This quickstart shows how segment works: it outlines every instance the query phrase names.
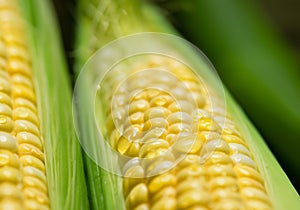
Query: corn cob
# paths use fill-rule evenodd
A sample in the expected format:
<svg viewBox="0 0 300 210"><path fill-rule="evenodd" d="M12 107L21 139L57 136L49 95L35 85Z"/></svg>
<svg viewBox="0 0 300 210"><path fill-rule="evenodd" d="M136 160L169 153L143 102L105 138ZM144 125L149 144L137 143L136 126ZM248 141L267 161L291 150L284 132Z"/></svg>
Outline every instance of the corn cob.
<svg viewBox="0 0 300 210"><path fill-rule="evenodd" d="M88 178L91 196L91 206L95 209L266 209L299 209L299 202L297 194L280 167L262 140L225 90L224 98L209 64L197 55L189 46L181 44L178 40L165 42L148 34L144 34L149 39L139 39L140 35L135 35L119 39L122 44L142 49L146 46L160 44L176 54L184 60L183 64L172 57L160 55L142 56L138 59L118 56L127 48L118 47L118 40L111 44L112 48L105 44L112 39L137 32L154 31L174 33L172 28L165 22L151 5L137 1L91 1L87 3L82 1L79 7L83 10L79 17L78 58L77 63L80 67L89 56L94 53L79 74L79 68L77 70L79 83L75 88L76 102L79 112L79 127L84 148L87 156ZM97 124L93 125L93 107L88 101L93 101L95 84L98 85L95 99ZM113 152L108 152L104 142L99 144L96 130L100 130L103 137ZM278 189L289 195L289 201L281 200ZM97 57L97 48L106 45L99 53L109 57ZM108 67L106 59L112 59L109 73L104 67ZM114 16L116 8L122 8L124 12ZM99 85L95 78L104 76L104 78ZM194 68L184 65L187 61L191 61ZM121 172L112 169L115 163ZM133 51L131 55L138 55L139 50ZM96 174L100 176L100 180L94 181ZM117 153L118 160L113 156L105 156ZM114 174L122 175L122 179L116 178ZM90 15L87 11L94 11L94 17ZM276 186L276 182L281 182L285 185ZM84 74L89 69L93 69L90 73ZM94 164L99 164L102 168L97 168ZM126 58L125 64L119 61ZM106 21L98 21L100 17ZM100 198L101 202L96 201Z"/></svg>
<svg viewBox="0 0 300 210"><path fill-rule="evenodd" d="M162 59L154 57L146 58L141 65L133 68L134 72L123 70L123 79L120 73L109 75L111 83L104 81L104 91L100 95L106 103L113 104L103 111L107 114L107 133L110 145L121 154L134 158L126 163L123 170L126 177L123 182L123 191L127 209L272 209L271 204L265 188L264 180L259 172L248 146L231 116L225 116L225 106L221 103L213 107L205 90L196 76L190 70L180 63L166 58ZM164 68L177 77L187 88L185 89L179 86L177 81L162 73L150 71L151 78L144 69L147 64L146 69L155 69ZM175 168L161 175L153 176L175 161L179 157L184 156ZM152 86L163 88L164 91L148 88ZM138 180L129 177L148 177ZM203 164L199 161L209 155ZM126 81L126 75L131 75L135 74ZM121 127L117 128L118 122L122 122ZM112 87L117 87L109 91L105 91ZM128 116L124 114L128 108ZM149 165L149 159L154 159ZM188 98L190 93L193 100ZM120 85L121 80L125 81Z"/></svg>
<svg viewBox="0 0 300 210"><path fill-rule="evenodd" d="M39 86L41 92L38 92L34 83L41 74L47 75L48 69L42 66L38 70L34 69L41 63L45 64L45 54L42 54L38 59L34 59L33 50L42 47L37 45L37 42L33 44L30 40L33 34L29 33L28 26L29 21L24 18L23 13L30 12L24 8L30 5L28 2L23 4L15 0L2 0L0 4L0 53L1 67L0 78L1 84L0 94L1 98L0 105L1 109L0 120L0 137L1 141L0 154L1 158L0 179L0 209L10 210L11 209L37 209L41 210L53 208L54 209L64 209L75 204L61 203L53 193L57 193L61 196L55 184L48 180L53 177L52 170L60 176L59 165L63 160L55 157L55 153L51 154L51 147L55 146L57 139L53 142L59 133L50 133L57 132L50 129L56 129L55 125L49 126L50 118L45 118L39 114L42 106L38 106L40 102L39 96L49 97L51 93L53 98L58 94L47 88L52 88L48 84L49 80L46 76L42 82L48 85ZM61 141L61 146L54 148L58 151L64 147L65 143ZM66 87L67 84L63 80L58 83ZM76 140L71 146L73 150L76 146ZM45 111L49 111L53 108L48 107ZM42 125L39 120L40 117L43 121ZM53 181L60 183L59 179ZM80 154L78 160L80 166ZM66 197L72 198L72 194ZM59 117L57 114L52 117ZM42 131L46 127L47 131ZM53 59L50 55L49 60ZM52 157L57 163L53 162ZM46 6L48 3L42 3Z"/></svg>

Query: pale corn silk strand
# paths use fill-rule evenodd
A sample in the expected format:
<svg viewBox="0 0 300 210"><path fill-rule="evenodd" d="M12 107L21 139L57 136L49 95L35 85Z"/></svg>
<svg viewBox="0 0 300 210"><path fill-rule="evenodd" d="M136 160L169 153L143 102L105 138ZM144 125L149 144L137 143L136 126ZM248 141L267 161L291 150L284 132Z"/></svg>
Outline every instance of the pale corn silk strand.
<svg viewBox="0 0 300 210"><path fill-rule="evenodd" d="M124 176L123 183L123 193L127 209L141 210L182 209L221 209L225 210L236 209L262 210L272 209L264 184L263 179L237 125L228 113L226 113L224 102L211 90L207 91L207 84L203 84L188 67L173 59L152 55L143 58L132 67L121 66L120 71L111 71L104 80L101 97L106 115L106 127L109 144L119 153L132 158L126 163L122 163ZM147 69L155 69L156 68L162 69L175 75L187 88L182 89L168 77L157 74L151 70L147 76ZM180 159L176 167L163 171ZM158 89L149 88L153 82ZM170 89L173 94L169 94ZM192 95L192 99L187 97ZM131 74L135 76L128 77Z"/></svg>
<svg viewBox="0 0 300 210"><path fill-rule="evenodd" d="M0 77L0 127L1 131L0 140L0 165L1 169L0 176L0 209L14 210L17 209L31 209L46 210L50 208L48 196L42 139L40 132L36 101L32 79L31 62L27 45L25 23L20 14L17 1L13 0L2 0L0 3L0 25L1 37L0 46L1 50L0 54L0 68L1 72Z"/></svg>

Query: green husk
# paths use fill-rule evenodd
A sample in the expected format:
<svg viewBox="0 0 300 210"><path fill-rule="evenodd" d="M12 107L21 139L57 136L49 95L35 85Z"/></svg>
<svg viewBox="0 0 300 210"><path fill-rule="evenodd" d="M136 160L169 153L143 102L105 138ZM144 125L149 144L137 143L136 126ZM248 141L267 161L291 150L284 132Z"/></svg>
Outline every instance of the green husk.
<svg viewBox="0 0 300 210"><path fill-rule="evenodd" d="M68 71L62 48L60 37L52 6L48 1L20 1L21 9L28 27L29 48L31 53L33 70L33 75L37 97L38 109L41 127L41 132L44 143L46 172L51 209L59 210L74 209L72 210L88 209L88 205L87 192L80 144L76 136L73 125L71 96L72 92L68 75Z"/></svg>
<svg viewBox="0 0 300 210"><path fill-rule="evenodd" d="M106 45L108 42L126 35L142 32L160 32L176 34L174 30L161 15L159 11L151 4L141 1L130 0L124 1L118 0L114 1L98 0L88 1L82 0L79 4L77 32L76 55L76 62L74 70L78 76L81 69L88 60L96 50ZM85 154L87 177L89 188L89 193L92 209L124 209L124 201L122 194L121 178L118 177L103 169L95 163L99 160L114 165L115 161L106 156L106 151L100 146L104 146L97 141L97 129L94 125L93 107L91 103L101 104L98 97L94 98L90 91L96 75L92 71L79 86L79 93L76 97L75 102L78 112L77 118L81 137L87 145L82 146L90 152ZM261 137L240 108L232 98L229 93L225 89L225 98L227 105L229 111L240 125L240 128L246 139L249 146L254 153L254 157L262 174L266 181L266 186L273 205L277 209L290 209L294 210L299 209L300 205L298 195L285 174L268 148ZM218 79L212 70L213 68L205 58L199 56L191 46L185 45L175 39L167 46L179 52L187 60L197 67L198 74L216 91L222 96L222 91L218 85L219 83ZM98 109L97 115L98 121L104 123L104 118ZM283 195L287 197L282 199Z"/></svg>

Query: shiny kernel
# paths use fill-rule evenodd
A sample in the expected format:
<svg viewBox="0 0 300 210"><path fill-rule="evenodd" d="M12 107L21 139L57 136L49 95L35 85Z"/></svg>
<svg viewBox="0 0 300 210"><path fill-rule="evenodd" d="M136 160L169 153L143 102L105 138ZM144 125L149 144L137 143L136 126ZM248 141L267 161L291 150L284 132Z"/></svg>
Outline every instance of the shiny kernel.
<svg viewBox="0 0 300 210"><path fill-rule="evenodd" d="M0 106L0 115L5 115L9 117L13 116L12 115L12 111L11 107L6 104L1 103Z"/></svg>
<svg viewBox="0 0 300 210"><path fill-rule="evenodd" d="M168 107L174 100L171 96L167 95L159 95L155 97L150 101L150 106L153 107Z"/></svg>
<svg viewBox="0 0 300 210"><path fill-rule="evenodd" d="M175 134L169 133L171 134L167 134L165 138L167 142L169 142L170 145L173 145L175 143L178 138L179 134Z"/></svg>
<svg viewBox="0 0 300 210"><path fill-rule="evenodd" d="M129 149L132 144L132 140L131 142L127 137L123 137L123 135L119 140L117 146L117 148L116 148L119 153L121 154L125 154L128 149Z"/></svg>
<svg viewBox="0 0 300 210"><path fill-rule="evenodd" d="M212 165L207 168L208 172L211 176L229 176L236 177L236 174L234 170L233 169L232 164L226 164L228 165L220 164L214 164L216 165Z"/></svg>
<svg viewBox="0 0 300 210"><path fill-rule="evenodd" d="M135 124L130 126L129 126L124 132L123 136L127 138L128 138L128 140L132 142L132 141L136 140L140 141L140 140L142 133L142 129L143 129L141 125L137 124Z"/></svg>
<svg viewBox="0 0 300 210"><path fill-rule="evenodd" d="M0 148L3 149L9 150L13 152L16 152L17 150L17 146L16 139L9 133L4 132L0 132Z"/></svg>
<svg viewBox="0 0 300 210"><path fill-rule="evenodd" d="M185 132L191 132L191 125L183 123L176 123L174 124L169 126L169 130L168 128L169 133L177 134Z"/></svg>
<svg viewBox="0 0 300 210"><path fill-rule="evenodd" d="M20 156L27 155L31 155L41 160L42 161L44 161L44 153L38 148L30 144L29 144L23 143L25 144L19 144L18 148L18 152Z"/></svg>
<svg viewBox="0 0 300 210"><path fill-rule="evenodd" d="M136 112L129 116L129 124L142 124L144 121L144 113L140 112Z"/></svg>
<svg viewBox="0 0 300 210"><path fill-rule="evenodd" d="M216 122L209 118L203 118L198 121L200 122L195 123L195 125L194 130L197 131L213 131L218 132L220 131L220 127L218 126Z"/></svg>
<svg viewBox="0 0 300 210"><path fill-rule="evenodd" d="M17 200L22 199L22 193L21 188L20 188L15 184L7 182L1 182L0 185L0 198L12 198Z"/></svg>
<svg viewBox="0 0 300 210"><path fill-rule="evenodd" d="M217 177L214 177L214 178L210 180L209 184L211 189L219 188L223 188L232 187L238 188L238 186L237 179L233 177L229 176L221 176Z"/></svg>
<svg viewBox="0 0 300 210"><path fill-rule="evenodd" d="M13 119L16 120L25 120L29 121L38 126L39 126L39 122L37 116L37 114L33 112L29 109L25 107L19 107L13 110Z"/></svg>
<svg viewBox="0 0 300 210"><path fill-rule="evenodd" d="M23 166L23 173L24 177L26 176L30 176L35 177L39 179L43 182L45 183L47 182L46 179L45 173L41 170L33 166Z"/></svg>
<svg viewBox="0 0 300 210"><path fill-rule="evenodd" d="M15 84L14 87L12 94L13 98L25 98L34 103L36 102L35 94L32 89L26 86L19 84Z"/></svg>
<svg viewBox="0 0 300 210"><path fill-rule="evenodd" d="M178 197L177 202L177 207L180 209L185 209L194 205L207 205L210 199L208 192L204 191L189 191L191 192L187 192Z"/></svg>
<svg viewBox="0 0 300 210"><path fill-rule="evenodd" d="M155 156L152 158L148 158L142 159L142 166L147 169L147 174L149 177L163 173L171 169L174 165L174 159L175 159L173 155L170 151L167 151L163 154Z"/></svg>
<svg viewBox="0 0 300 210"><path fill-rule="evenodd" d="M265 190L265 188L263 184L262 183L251 178L246 177L242 177L238 179L238 182L241 188L252 187L263 190Z"/></svg>
<svg viewBox="0 0 300 210"><path fill-rule="evenodd" d="M177 62L173 62L175 63L171 64L171 70L175 73L177 77L183 80L187 80L194 81L198 80L197 76L191 71L192 70L186 67L186 66L181 63Z"/></svg>
<svg viewBox="0 0 300 210"><path fill-rule="evenodd" d="M7 49L7 53L8 53L10 58L16 58L21 60L30 61L30 58L28 50L23 46L17 45L10 45Z"/></svg>
<svg viewBox="0 0 300 210"><path fill-rule="evenodd" d="M46 194L47 194L47 190L46 183L43 182L39 179L35 177L29 176L25 176L23 179L23 184L25 188L28 187L37 189L45 193Z"/></svg>
<svg viewBox="0 0 300 210"><path fill-rule="evenodd" d="M171 112L166 108L164 107L152 107L148 109L147 109L144 114L144 121L148 121L149 119L158 118L162 118L166 119Z"/></svg>
<svg viewBox="0 0 300 210"><path fill-rule="evenodd" d="M165 139L166 137L167 130L163 128L156 128L158 127L154 128L146 132L145 133L141 140L141 143L144 143L152 139L159 139L157 138Z"/></svg>
<svg viewBox="0 0 300 210"><path fill-rule="evenodd" d="M192 165L185 167L186 168L180 170L177 174L176 176L177 176L178 181L180 181L180 182L186 179L195 178L199 179L200 181L200 177L203 177L208 174L205 172L204 168L198 165Z"/></svg>
<svg viewBox="0 0 300 210"><path fill-rule="evenodd" d="M133 208L139 205L144 203L148 203L148 191L147 186L143 183L141 183L137 185L132 189L127 197L126 202L126 207L129 209Z"/></svg>
<svg viewBox="0 0 300 210"><path fill-rule="evenodd" d="M36 147L41 150L43 149L42 143L40 138L35 135L28 132L18 132L16 136L16 141L17 139L18 144L30 144Z"/></svg>
<svg viewBox="0 0 300 210"><path fill-rule="evenodd" d="M243 154L249 156L251 156L251 154L248 148L246 148L243 144L233 143L229 143L229 146L232 154L239 153L239 154Z"/></svg>
<svg viewBox="0 0 300 210"><path fill-rule="evenodd" d="M216 139L214 140L208 141L205 145L202 151L204 153L206 153L216 151L221 152L225 154L229 154L230 153L230 149L228 145L224 140L220 139Z"/></svg>
<svg viewBox="0 0 300 210"><path fill-rule="evenodd" d="M254 168L255 169L256 169L256 165L255 163L250 157L243 154L234 154L230 156L232 157L231 158L235 165L236 164L243 164Z"/></svg>
<svg viewBox="0 0 300 210"><path fill-rule="evenodd" d="M188 153L191 154L199 152L203 144L202 140L195 135L191 135L187 136L182 136L184 137L179 136L177 140L175 142L172 148L173 150L173 151L186 154Z"/></svg>
<svg viewBox="0 0 300 210"><path fill-rule="evenodd" d="M184 112L189 114L193 112L194 109L193 104L190 103L190 102L182 100L177 100L179 101L176 101L169 105L168 108L172 113L177 112Z"/></svg>
<svg viewBox="0 0 300 210"><path fill-rule="evenodd" d="M211 195L211 199L215 201L221 200L224 199L228 199L241 200L241 196L238 190L239 190L238 187L234 186L235 187L225 188L219 188L215 189Z"/></svg>
<svg viewBox="0 0 300 210"><path fill-rule="evenodd" d="M144 144L141 148L139 154L140 157L142 158L146 156L149 152L155 151L160 148L166 148L166 150L170 146L168 142L162 139L152 139L154 140L149 140L145 143Z"/></svg>
<svg viewBox="0 0 300 210"><path fill-rule="evenodd" d="M148 91L147 89L147 93L148 99L156 98L155 97L162 94L162 92L160 90L156 89L149 89Z"/></svg>
<svg viewBox="0 0 300 210"><path fill-rule="evenodd" d="M19 169L14 168L14 167L5 166L0 168L0 182L6 182L4 181L15 183L20 183L22 180L22 175Z"/></svg>
<svg viewBox="0 0 300 210"><path fill-rule="evenodd" d="M153 204L155 205L151 206L151 210L176 210L176 206L177 202L176 198L168 198L166 199L162 199L155 203Z"/></svg>
<svg viewBox="0 0 300 210"><path fill-rule="evenodd" d="M140 143L136 142L133 142L128 149L124 154L124 155L132 157L137 157L139 155L140 147Z"/></svg>
<svg viewBox="0 0 300 210"><path fill-rule="evenodd" d="M151 202L155 202L160 200L163 199L168 199L173 197L174 199L176 196L176 189L172 186L168 186L170 187L166 187L161 190L152 196L154 197L151 198Z"/></svg>
<svg viewBox="0 0 300 210"><path fill-rule="evenodd" d="M143 99L146 100L148 99L148 95L147 91L143 91L145 90L141 91L135 92L135 94L133 94L132 99L134 101ZM126 97L125 94L124 97Z"/></svg>
<svg viewBox="0 0 300 210"><path fill-rule="evenodd" d="M251 167L241 164L237 165L234 168L235 171L239 177L248 177L258 181L262 183L263 183L263 180L261 176L257 170L256 170Z"/></svg>
<svg viewBox="0 0 300 210"><path fill-rule="evenodd" d="M221 138L221 136L218 132L210 131L202 131L201 134L202 138L207 141L209 141L219 139Z"/></svg>
<svg viewBox="0 0 300 210"><path fill-rule="evenodd" d="M149 151L145 156L144 158L149 159L158 158L156 157L163 156L168 152L169 148L157 148L157 149Z"/></svg>
<svg viewBox="0 0 300 210"><path fill-rule="evenodd" d="M38 169L42 172L45 173L45 166L43 162L39 159L33 156L27 155L25 155L20 157L20 161L23 167L30 166L36 167Z"/></svg>
<svg viewBox="0 0 300 210"><path fill-rule="evenodd" d="M178 167L183 168L190 165L198 165L200 163L200 159L199 155L190 154L188 155L182 160L181 161L178 165Z"/></svg>
<svg viewBox="0 0 300 210"><path fill-rule="evenodd" d="M225 164L229 164L233 162L232 161L229 155L225 154L221 152L214 152L210 153L205 153L209 155L208 158L205 163L207 165Z"/></svg>
<svg viewBox="0 0 300 210"><path fill-rule="evenodd" d="M184 112L177 112L170 114L167 119L167 120L170 124L181 123L191 124L193 120L191 116L191 115L188 114Z"/></svg>
<svg viewBox="0 0 300 210"><path fill-rule="evenodd" d="M266 193L267 192L265 192L260 189L259 189L252 187L245 187L247 188L243 188L242 187L241 192L243 196L246 200L260 200L264 202L264 203L268 203L269 201L268 197Z"/></svg>
<svg viewBox="0 0 300 210"><path fill-rule="evenodd" d="M10 117L2 115L0 115L0 130L3 131L10 133L13 129L14 122L13 121Z"/></svg>
<svg viewBox="0 0 300 210"><path fill-rule="evenodd" d="M1 104L5 104L11 107L12 101L10 96L5 93L1 92L0 93L0 102Z"/></svg>
<svg viewBox="0 0 300 210"><path fill-rule="evenodd" d="M39 189L32 188L26 187L28 188L24 188L23 193L24 191L24 196L28 199L36 200L38 203L43 204L49 204L49 200L47 195L44 193L38 190Z"/></svg>
<svg viewBox="0 0 300 210"><path fill-rule="evenodd" d="M201 177L200 179L200 177L196 179L192 178L188 179L188 178L183 181L179 182L176 188L177 192L177 195L180 196L181 194L193 191L206 190L205 187L205 179Z"/></svg>
<svg viewBox="0 0 300 210"><path fill-rule="evenodd" d="M184 84L186 88L190 91L197 92L201 92L201 91L200 87L198 83L194 81L185 81Z"/></svg>
<svg viewBox="0 0 300 210"><path fill-rule="evenodd" d="M229 124L225 124L225 125L222 130L222 135L230 135L241 136L239 130L235 127L237 126L232 125L231 127Z"/></svg>
<svg viewBox="0 0 300 210"><path fill-rule="evenodd" d="M37 109L35 104L31 101L25 98L18 98L14 99L13 103L13 107L15 108L22 107L26 107L33 111L35 113L37 113Z"/></svg>
<svg viewBox="0 0 300 210"><path fill-rule="evenodd" d="M198 120L205 118L203 119L207 119L211 118L211 113L204 109L199 109L199 108L195 110L194 111L192 114L194 122L195 121L200 121Z"/></svg>
<svg viewBox="0 0 300 210"><path fill-rule="evenodd" d="M149 129L160 128L167 129L168 127L168 121L164 118L152 118L154 119L150 119L147 121L145 123L143 130L146 131L151 130Z"/></svg>
<svg viewBox="0 0 300 210"><path fill-rule="evenodd" d="M11 59L9 63L8 61L8 69L9 73L14 74L23 74L29 77L33 76L31 74L31 66L27 63L17 59L13 59L12 61ZM15 39L15 37L11 36L12 37L6 36L6 38L11 39ZM19 41L21 40L17 40L15 41ZM13 87L16 88L16 87L17 86Z"/></svg>
<svg viewBox="0 0 300 210"><path fill-rule="evenodd" d="M169 186L175 186L177 182L176 183L176 178L173 174L169 173L164 173L166 174L159 175L152 179L149 184L148 187L149 187L149 191L151 194L155 194L156 193L163 188Z"/></svg>
<svg viewBox="0 0 300 210"><path fill-rule="evenodd" d="M23 132L28 132L33 134L37 136L40 136L39 128L34 124L28 121L24 120L16 120L15 122L15 126L14 130L16 133Z"/></svg>
<svg viewBox="0 0 300 210"><path fill-rule="evenodd" d="M129 106L129 114L131 114L139 111L142 112L146 111L149 107L149 103L145 100L141 99L141 100L131 102Z"/></svg>
<svg viewBox="0 0 300 210"><path fill-rule="evenodd" d="M15 168L19 168L20 167L19 160L17 154L14 153L9 151L10 150L2 150L1 148L0 153L0 167L6 166L10 166Z"/></svg>

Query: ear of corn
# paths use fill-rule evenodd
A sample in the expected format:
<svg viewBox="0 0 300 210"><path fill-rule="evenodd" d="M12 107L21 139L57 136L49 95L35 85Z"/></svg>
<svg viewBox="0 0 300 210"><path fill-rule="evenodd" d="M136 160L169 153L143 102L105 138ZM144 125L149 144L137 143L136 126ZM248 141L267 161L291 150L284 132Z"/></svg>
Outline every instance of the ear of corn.
<svg viewBox="0 0 300 210"><path fill-rule="evenodd" d="M79 91L75 101L77 107L81 141L85 150L89 190L92 207L96 209L259 209L299 209L298 195L260 136L225 89L225 99L216 77L212 72L210 64L196 53L191 46L183 44L175 39L167 43L160 43L164 41L149 38L151 45L161 44L193 67L188 67L165 56L143 56L118 65L105 77L95 99L97 120L99 127L95 127L93 106L94 100L93 90L97 71L92 71L74 89ZM175 33L159 14L156 8L143 2L135 1L98 1L81 1L79 14L77 46L78 52L76 71L79 75L79 70L92 53L112 40L133 33L150 31ZM123 157L118 159L111 156L97 136L98 128L112 149ZM93 62L93 56L84 68L94 68L101 72L108 69L102 69L99 61ZM152 85L173 91L180 100L176 101L167 92L151 90ZM109 172L114 166L120 166L121 173L126 177L121 178ZM155 74L142 70L152 68L164 68L162 72ZM165 78L164 73L172 73L175 79ZM186 88L179 88L176 78L183 83ZM137 41L142 49L148 44ZM119 52L113 52L109 55L117 57ZM120 7L124 12L116 13ZM282 194L288 197L282 200ZM176 167L169 168L177 162ZM105 166L103 170L98 164ZM188 98L190 93L193 99ZM196 70L196 75L191 69Z"/></svg>
<svg viewBox="0 0 300 210"><path fill-rule="evenodd" d="M84 209L88 208L80 146L76 138L72 123L70 89L67 78L66 68L61 51L56 25L51 10L51 5L46 1L30 1L2 0L0 6L0 103L0 209L10 210L15 209L34 209L38 210L55 209Z"/></svg>

